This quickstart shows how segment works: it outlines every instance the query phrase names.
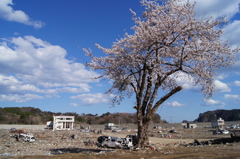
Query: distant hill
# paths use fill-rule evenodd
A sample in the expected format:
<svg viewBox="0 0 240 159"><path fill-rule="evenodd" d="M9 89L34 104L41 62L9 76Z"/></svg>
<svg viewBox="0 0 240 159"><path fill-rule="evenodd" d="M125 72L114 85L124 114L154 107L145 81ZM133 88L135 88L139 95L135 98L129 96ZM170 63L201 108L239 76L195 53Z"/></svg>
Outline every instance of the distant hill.
<svg viewBox="0 0 240 159"><path fill-rule="evenodd" d="M82 113L81 115L74 112L59 113L61 112L56 113L48 111L41 111L40 109L31 107L6 107L4 108L0 108L0 124L29 124L33 125L42 124L46 124L47 121L52 121L53 119L53 115L57 116L62 114L64 115L68 115L75 116L75 123L99 124L104 124L108 122L119 123L119 122L124 123L136 123L136 114L134 113L114 113L112 114L108 112L98 116L98 114L92 115L94 114L86 114ZM157 123L164 122L158 114L155 114L153 118L153 123Z"/></svg>
<svg viewBox="0 0 240 159"><path fill-rule="evenodd" d="M240 109L234 109L232 110L221 110L209 111L202 113L200 113L198 118L195 120L193 121L196 122L210 122L215 119L221 118L225 120L226 121L239 121L240 119Z"/></svg>

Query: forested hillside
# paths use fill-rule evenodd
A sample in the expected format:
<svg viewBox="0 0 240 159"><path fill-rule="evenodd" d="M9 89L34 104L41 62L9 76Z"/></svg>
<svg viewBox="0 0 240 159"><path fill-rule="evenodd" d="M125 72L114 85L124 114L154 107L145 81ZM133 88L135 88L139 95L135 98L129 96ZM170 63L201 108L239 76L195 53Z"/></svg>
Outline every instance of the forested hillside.
<svg viewBox="0 0 240 159"><path fill-rule="evenodd" d="M75 116L75 123L99 124L104 124L109 122L118 123L136 123L136 114L134 113L110 113L108 112L101 115L95 114L78 114L74 112L69 112L63 113L57 112L43 111L37 108L29 107L6 107L4 108L0 108L0 124L34 124L32 125L39 124L46 124L47 121L52 121L53 119L53 115L57 116L58 115L68 115ZM222 118L226 121L236 121L240 120L240 109L235 109L231 110L221 110L209 111L202 113L199 114L199 117L193 122L210 122L215 119ZM155 114L153 119L153 123L156 123L165 122L167 121L162 121L160 116L157 114Z"/></svg>
<svg viewBox="0 0 240 159"><path fill-rule="evenodd" d="M52 121L53 119L53 115L57 116L58 115L68 115L75 116L75 123L99 124L104 124L108 122L119 123L136 123L136 115L132 113L114 113L112 114L108 112L103 114L99 116L98 114L92 115L94 114L83 114L85 113L79 114L73 112L59 113L61 112L56 113L47 111L41 111L40 109L31 107L7 107L3 108L0 108L0 124L34 124L32 125L39 124L46 124L47 121ZM160 116L157 114L155 114L153 120L154 123L159 123L161 120Z"/></svg>
<svg viewBox="0 0 240 159"><path fill-rule="evenodd" d="M197 122L210 122L215 119L221 118L225 120L226 121L236 121L240 120L240 109L235 109L231 110L221 110L209 111L202 113L199 114L199 117L194 121Z"/></svg>

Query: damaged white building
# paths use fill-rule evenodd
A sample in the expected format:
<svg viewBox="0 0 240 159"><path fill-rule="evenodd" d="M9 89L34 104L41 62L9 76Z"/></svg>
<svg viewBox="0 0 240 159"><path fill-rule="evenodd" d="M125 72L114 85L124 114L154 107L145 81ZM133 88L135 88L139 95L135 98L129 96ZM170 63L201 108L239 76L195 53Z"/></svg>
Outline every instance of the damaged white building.
<svg viewBox="0 0 240 159"><path fill-rule="evenodd" d="M73 130L74 122L74 116L71 116L62 115L58 116L53 116L52 129L55 130Z"/></svg>
<svg viewBox="0 0 240 159"><path fill-rule="evenodd" d="M220 119L212 120L211 122L211 126L214 128L224 128L224 124L225 126L224 121L222 118L218 118Z"/></svg>

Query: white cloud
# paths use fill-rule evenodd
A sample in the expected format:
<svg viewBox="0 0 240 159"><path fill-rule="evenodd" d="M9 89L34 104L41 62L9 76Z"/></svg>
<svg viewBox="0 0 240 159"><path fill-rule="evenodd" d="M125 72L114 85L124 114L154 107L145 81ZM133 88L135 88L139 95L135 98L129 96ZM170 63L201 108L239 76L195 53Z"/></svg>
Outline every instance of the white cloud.
<svg viewBox="0 0 240 159"><path fill-rule="evenodd" d="M184 104L180 104L179 102L175 101L174 101L170 103L165 104L172 107L177 107L184 106Z"/></svg>
<svg viewBox="0 0 240 159"><path fill-rule="evenodd" d="M225 73L219 73L215 75L214 74L214 79L218 80L222 80L226 78L227 77L229 76Z"/></svg>
<svg viewBox="0 0 240 159"><path fill-rule="evenodd" d="M195 10L196 12L196 16L197 18L208 17L213 16L211 17L216 18L226 16L226 19L230 22L223 26L223 28L224 32L221 38L223 41L227 41L229 42L229 46L233 49L239 46L240 36L240 29L239 24L240 26L240 20L234 19L232 18L239 12L239 8L240 0L233 0L229 1L223 0L189 0L192 3L196 2ZM228 73L235 72L239 72L240 66L240 53L238 53L237 56L236 62L232 68L228 69ZM181 0L185 3L188 1L188 0ZM226 73L226 68L225 71Z"/></svg>
<svg viewBox="0 0 240 159"><path fill-rule="evenodd" d="M199 91L201 90L200 85L196 85L195 87L194 82L194 81L192 77L191 76L184 73L178 73L176 76L175 74L176 78L175 77L176 81L179 85L180 85L185 89L193 90L197 90ZM216 91L221 92L230 92L231 90L226 83L224 83L218 80L215 80L213 84L214 84L215 88ZM221 76L218 78L223 78L227 76Z"/></svg>
<svg viewBox="0 0 240 159"><path fill-rule="evenodd" d="M234 85L236 86L240 86L240 81L234 81Z"/></svg>
<svg viewBox="0 0 240 159"><path fill-rule="evenodd" d="M4 76L0 74L0 94L6 93L10 93L10 94L12 93L21 94L26 91L29 92L35 92L44 93L43 90L41 90L35 86L30 84L25 84L22 82L18 81L15 77L11 76Z"/></svg>
<svg viewBox="0 0 240 159"><path fill-rule="evenodd" d="M62 92L75 93L89 92L90 90L89 86L87 85L81 88L72 87L68 87L58 88L58 90Z"/></svg>
<svg viewBox="0 0 240 159"><path fill-rule="evenodd" d="M194 85L194 81L192 77L192 76L185 74L187 73L180 72L179 73L172 75L176 77L175 78L176 82L180 85L185 89L196 90L200 90L200 86L198 86Z"/></svg>
<svg viewBox="0 0 240 159"><path fill-rule="evenodd" d="M91 90L89 89L84 89L86 90L79 88L65 87L63 88L57 89L60 90L62 92L75 93L89 92Z"/></svg>
<svg viewBox="0 0 240 159"><path fill-rule="evenodd" d="M183 86L184 89L195 90L199 90L200 92L200 85L196 85L196 86L194 85L193 78L191 76L184 73L177 73L179 74L175 75L176 77L176 81L179 85ZM223 92L230 92L231 90L226 83L224 83L218 80L216 80L214 81L215 89L216 91ZM221 78L224 78L224 76L221 76Z"/></svg>
<svg viewBox="0 0 240 159"><path fill-rule="evenodd" d="M238 43L239 39L240 31L239 25L240 27L240 20L236 20L234 21L231 23L230 23L224 27L224 30L223 37L222 37L224 41L229 41L229 44L232 45L233 49L234 48L239 45L239 41Z"/></svg>
<svg viewBox="0 0 240 159"><path fill-rule="evenodd" d="M207 17L211 16L214 18L225 16L227 16L230 18L239 11L238 8L240 1L240 0L233 0L229 1L223 0L189 0L192 3L196 2L196 4L195 8L197 17ZM188 0L182 0L182 2L187 2Z"/></svg>
<svg viewBox="0 0 240 159"><path fill-rule="evenodd" d="M18 94L20 95L30 93L44 93L49 95L47 96L58 96L57 94L62 92L73 93L78 93L89 92L91 87L89 86L89 82L90 83L99 81L91 79L99 75L93 71L87 70L83 64L68 60L66 57L67 53L66 50L56 45L52 45L49 43L40 39L38 39L32 36L26 36L24 37L20 37L7 39L3 39L0 42L0 94Z"/></svg>
<svg viewBox="0 0 240 159"><path fill-rule="evenodd" d="M0 94L0 101L16 102L23 103L21 102L25 102L37 99L43 99L44 97L38 95L30 94L19 95L17 94L10 94L8 95Z"/></svg>
<svg viewBox="0 0 240 159"><path fill-rule="evenodd" d="M12 0L1 0L0 3L0 18L4 19L8 21L18 22L27 25L33 26L35 28L40 28L44 26L44 23L40 21L37 21L31 20L27 14L20 10L15 10L12 8L13 4Z"/></svg>
<svg viewBox="0 0 240 159"><path fill-rule="evenodd" d="M76 103L71 103L69 104L75 107L78 107L80 105Z"/></svg>
<svg viewBox="0 0 240 159"><path fill-rule="evenodd" d="M226 99L240 100L240 95L229 94L225 94L224 97Z"/></svg>
<svg viewBox="0 0 240 159"><path fill-rule="evenodd" d="M240 0L233 0L229 1L223 0L189 0L192 3L196 2L195 9L196 13L196 17L200 19L212 16L210 17L216 18L226 16L226 19L230 22L222 28L224 32L221 38L224 41L228 41L231 48L235 48L239 46L240 34L240 29L239 24L240 26L240 20L232 19L234 15L238 12L239 12L239 8ZM240 67L240 56L238 53L237 57L238 56L236 63L235 62L234 68L231 68L231 71L238 71ZM182 3L186 3L188 0L182 0L181 4Z"/></svg>
<svg viewBox="0 0 240 159"><path fill-rule="evenodd" d="M205 101L204 105L211 106L218 106L219 108L223 108L226 104L224 102L218 101L211 99L204 99L204 103Z"/></svg>
<svg viewBox="0 0 240 159"><path fill-rule="evenodd" d="M109 102L109 96L108 96L105 94L100 93L97 93L93 94L85 94L69 97L72 99L77 99L82 100L80 101L84 104L90 105L94 104L105 103Z"/></svg>
<svg viewBox="0 0 240 159"><path fill-rule="evenodd" d="M228 86L228 85L218 80L215 80L214 82L215 88L217 91L222 92L231 92L231 90Z"/></svg>

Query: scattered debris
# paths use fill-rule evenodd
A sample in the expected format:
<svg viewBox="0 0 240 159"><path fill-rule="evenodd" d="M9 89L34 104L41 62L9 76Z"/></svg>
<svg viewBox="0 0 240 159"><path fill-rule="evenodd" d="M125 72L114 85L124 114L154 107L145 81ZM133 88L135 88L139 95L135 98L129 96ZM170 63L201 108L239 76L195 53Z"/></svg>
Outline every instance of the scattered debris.
<svg viewBox="0 0 240 159"><path fill-rule="evenodd" d="M8 153L5 153L1 154L1 156L10 156L10 154Z"/></svg>
<svg viewBox="0 0 240 159"><path fill-rule="evenodd" d="M28 142L32 142L36 141L36 140L33 134L29 133L23 133L19 134L20 139L22 136L24 139L24 141Z"/></svg>
<svg viewBox="0 0 240 159"><path fill-rule="evenodd" d="M223 133L216 135L211 134L215 129L206 127L193 129L185 129L177 127L174 128L170 127L162 127L160 131L158 127L150 132L149 135L156 138L171 137L171 140L178 139L193 139L195 136L195 140L183 142L179 140L175 143L163 143L151 142L146 148L142 149L136 148L137 149L129 149L136 146L138 138L136 134L130 135L126 134L130 132L134 133L135 128L128 128L129 131L122 131L118 133L113 133L108 130L98 133L100 129L99 127L94 127L92 131L90 128L86 129L79 129L79 126L78 129L72 130L52 131L47 129L38 130L30 129L21 129L17 130L16 128L6 129L0 129L0 156L10 156L41 155L59 155L67 153L87 153L102 154L108 152L118 152L125 153L128 151L135 153L142 153L155 151L164 154L169 154L173 153L172 149L181 148L191 148L198 149L207 147L209 145L218 145L212 147L233 145L229 143L232 143L240 141L240 131L236 129L228 129L231 135L227 135ZM113 137L110 135L123 135L123 134L128 136L122 138L118 137ZM178 133L168 133L171 129L176 131ZM104 147L113 148L113 149L108 149ZM131 150L122 150L126 148ZM168 140L167 138L162 141ZM207 139L204 142L203 139ZM119 147L120 149L114 149Z"/></svg>
<svg viewBox="0 0 240 159"><path fill-rule="evenodd" d="M32 142L36 141L36 140L33 134L29 133L25 133L24 131L20 129L21 130L17 130L16 128L11 128L10 131L11 134L14 134L10 136L16 139L16 141L21 141Z"/></svg>
<svg viewBox="0 0 240 159"><path fill-rule="evenodd" d="M170 131L169 129L169 133L177 133L176 130L171 129Z"/></svg>
<svg viewBox="0 0 240 159"><path fill-rule="evenodd" d="M15 128L11 128L10 130L10 134L11 133L19 134L24 133L24 130L19 129L19 130Z"/></svg>
<svg viewBox="0 0 240 159"><path fill-rule="evenodd" d="M232 131L231 135L231 139L237 142L240 141L240 131L239 130L237 131Z"/></svg>

